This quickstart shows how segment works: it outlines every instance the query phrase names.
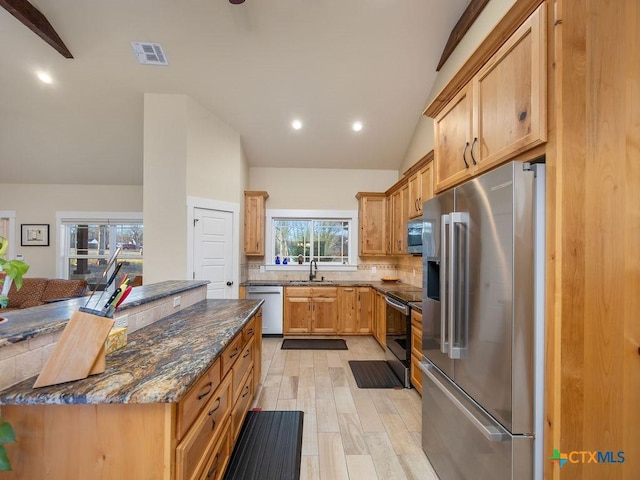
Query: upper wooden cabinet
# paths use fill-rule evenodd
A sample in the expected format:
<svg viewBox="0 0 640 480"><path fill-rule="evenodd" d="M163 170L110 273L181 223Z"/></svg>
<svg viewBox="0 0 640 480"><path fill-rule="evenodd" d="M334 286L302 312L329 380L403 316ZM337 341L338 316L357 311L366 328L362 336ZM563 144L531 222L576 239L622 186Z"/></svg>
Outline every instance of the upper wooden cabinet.
<svg viewBox="0 0 640 480"><path fill-rule="evenodd" d="M268 193L264 191L244 191L245 206L244 219L244 247L245 255L258 256L264 256L265 252L265 202L268 197Z"/></svg>
<svg viewBox="0 0 640 480"><path fill-rule="evenodd" d="M378 255L386 255L386 197L385 193L377 192L359 192L355 195L359 202L359 256Z"/></svg>
<svg viewBox="0 0 640 480"><path fill-rule="evenodd" d="M434 124L435 144L435 190L439 192L506 161L538 144L546 142L546 51L545 4L542 4L479 70L467 85L463 87L436 116Z"/></svg>
<svg viewBox="0 0 640 480"><path fill-rule="evenodd" d="M409 174L408 185L409 198L407 207L408 209L408 218L414 218L422 215L423 207L423 203L428 200L433 196L433 151L432 151L415 165L416 170ZM409 171L415 170L413 166Z"/></svg>

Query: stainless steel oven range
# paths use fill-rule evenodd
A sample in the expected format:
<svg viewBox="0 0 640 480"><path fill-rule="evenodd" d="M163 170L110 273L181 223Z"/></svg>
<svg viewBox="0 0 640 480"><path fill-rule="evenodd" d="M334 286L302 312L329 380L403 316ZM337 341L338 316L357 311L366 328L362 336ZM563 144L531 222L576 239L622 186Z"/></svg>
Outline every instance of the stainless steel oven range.
<svg viewBox="0 0 640 480"><path fill-rule="evenodd" d="M408 303L415 301L421 301L422 297L422 290L397 290L386 292L385 300L387 305L386 308L386 355L387 361L398 377L406 388L410 388L411 338L411 321L410 316L411 310Z"/></svg>

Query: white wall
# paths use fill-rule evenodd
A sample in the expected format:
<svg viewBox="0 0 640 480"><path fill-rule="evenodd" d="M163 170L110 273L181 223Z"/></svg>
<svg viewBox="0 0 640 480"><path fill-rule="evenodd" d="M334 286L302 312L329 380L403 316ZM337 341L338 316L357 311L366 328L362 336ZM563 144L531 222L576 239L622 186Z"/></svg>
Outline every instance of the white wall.
<svg viewBox="0 0 640 480"><path fill-rule="evenodd" d="M240 135L213 114L185 95L145 94L144 147L144 208L145 248L144 283L153 283L168 279L186 279L191 268L189 264L190 254L187 198L200 199L206 204L209 199L241 206L247 179L247 166L240 140ZM242 259L234 259L236 272Z"/></svg>
<svg viewBox="0 0 640 480"><path fill-rule="evenodd" d="M55 265L58 249L58 244L56 236L56 211L101 212L139 212L143 210L143 191L142 186L123 185L119 186L93 185L50 185L28 184L0 184L0 210L16 210L16 224L14 253L24 255L24 259L31 266L27 276L55 278ZM20 247L20 224L50 224L50 247Z"/></svg>
<svg viewBox="0 0 640 480"><path fill-rule="evenodd" d="M358 204L355 197L356 193L361 191L382 192L392 186L398 179L398 171L394 170L317 169L289 168L274 168L253 167L249 169L249 190L263 190L268 192L267 209L314 209L357 210Z"/></svg>
<svg viewBox="0 0 640 480"><path fill-rule="evenodd" d="M430 103L443 89L507 12L514 4L516 0L491 0L486 6L438 73L430 94L424 106L425 109ZM410 143L405 154L400 171L403 172L434 148L433 129L433 119L423 117L417 123Z"/></svg>

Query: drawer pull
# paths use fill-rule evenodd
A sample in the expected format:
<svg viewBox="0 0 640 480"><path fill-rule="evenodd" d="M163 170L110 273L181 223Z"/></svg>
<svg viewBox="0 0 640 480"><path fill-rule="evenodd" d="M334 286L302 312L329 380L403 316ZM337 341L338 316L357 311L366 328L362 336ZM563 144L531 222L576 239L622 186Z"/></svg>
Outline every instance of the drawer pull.
<svg viewBox="0 0 640 480"><path fill-rule="evenodd" d="M208 382L207 386L206 384L207 390L207 391L203 393L202 393L198 396L198 400L201 400L210 394L212 390L212 386L213 386L212 382Z"/></svg>
<svg viewBox="0 0 640 480"><path fill-rule="evenodd" d="M232 359L236 356L237 356L239 352L238 347L235 347L233 353L229 355L229 358Z"/></svg>
<svg viewBox="0 0 640 480"><path fill-rule="evenodd" d="M216 406L209 411L208 414L210 416L215 413L218 408L220 407L221 401L221 397L218 397L216 401Z"/></svg>
<svg viewBox="0 0 640 480"><path fill-rule="evenodd" d="M242 358L245 358L251 354L251 350L249 349L248 348Z"/></svg>
<svg viewBox="0 0 640 480"><path fill-rule="evenodd" d="M250 389L249 385L246 385L244 391L245 389L245 393L243 393L242 398L247 397L245 396L249 394Z"/></svg>
<svg viewBox="0 0 640 480"><path fill-rule="evenodd" d="M253 335L254 333L254 329L252 328L248 330L247 333L249 335Z"/></svg>
<svg viewBox="0 0 640 480"><path fill-rule="evenodd" d="M211 468L207 474L206 478L213 478L217 472L219 460L219 453L217 453L213 464Z"/></svg>

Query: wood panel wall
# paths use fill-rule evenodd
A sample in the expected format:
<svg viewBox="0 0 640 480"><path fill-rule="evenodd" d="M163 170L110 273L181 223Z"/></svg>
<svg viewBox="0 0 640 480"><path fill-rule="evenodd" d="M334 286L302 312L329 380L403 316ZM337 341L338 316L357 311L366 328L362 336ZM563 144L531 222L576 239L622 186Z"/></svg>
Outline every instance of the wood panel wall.
<svg viewBox="0 0 640 480"><path fill-rule="evenodd" d="M550 29L554 31L550 72L554 80L550 100L556 109L547 150L549 199L552 205L547 223L549 227L548 289L547 416L545 479L621 480L640 478L640 35L640 2L636 0L557 0L555 18L550 18ZM624 452L624 464L588 463L588 456L579 463L569 463L562 467L547 460L555 447L564 453L580 451Z"/></svg>

